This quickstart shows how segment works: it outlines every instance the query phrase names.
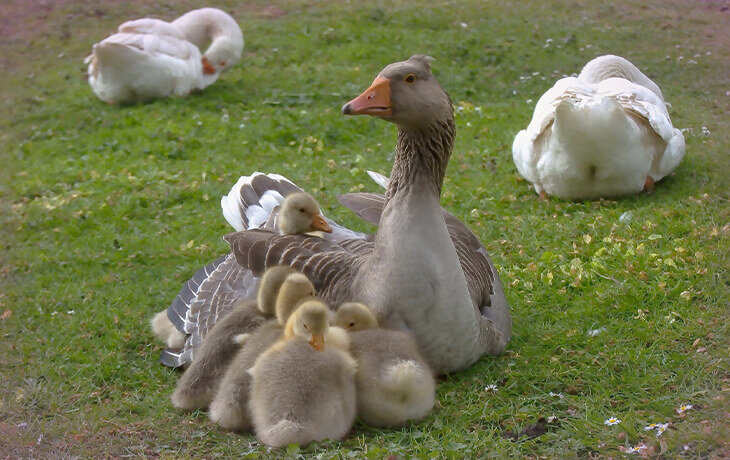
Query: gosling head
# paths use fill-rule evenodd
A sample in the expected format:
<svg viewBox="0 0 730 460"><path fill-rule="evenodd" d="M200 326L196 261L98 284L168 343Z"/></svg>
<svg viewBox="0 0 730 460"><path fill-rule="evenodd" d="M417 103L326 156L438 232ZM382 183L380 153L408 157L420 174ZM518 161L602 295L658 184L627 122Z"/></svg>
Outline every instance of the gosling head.
<svg viewBox="0 0 730 460"><path fill-rule="evenodd" d="M356 302L349 302L341 305L337 311L334 317L333 325L349 331L355 331L378 328L378 321L372 310L364 304Z"/></svg>
<svg viewBox="0 0 730 460"><path fill-rule="evenodd" d="M282 204L278 219L279 230L283 234L299 234L314 231L332 232L332 229L321 214L319 206L316 200L311 196L303 192L291 193L286 197Z"/></svg>
<svg viewBox="0 0 730 460"><path fill-rule="evenodd" d="M305 300L310 300L314 298L315 294L315 288L309 279L302 273L297 272L291 274L286 277L279 290L276 300L275 311L278 323L282 326L284 326L292 313Z"/></svg>
<svg viewBox="0 0 730 460"><path fill-rule="evenodd" d="M276 301L280 290L287 277L292 274L298 273L296 270L288 266L281 265L268 268L264 273L259 283L257 294L257 302L259 310L265 314L270 315L275 315L276 311Z"/></svg>
<svg viewBox="0 0 730 460"><path fill-rule="evenodd" d="M299 306L289 318L285 331L285 337L290 338L296 336L305 339L316 351L323 351L325 344L325 337L329 330L329 311L325 304L320 301L315 299L311 299L306 301Z"/></svg>

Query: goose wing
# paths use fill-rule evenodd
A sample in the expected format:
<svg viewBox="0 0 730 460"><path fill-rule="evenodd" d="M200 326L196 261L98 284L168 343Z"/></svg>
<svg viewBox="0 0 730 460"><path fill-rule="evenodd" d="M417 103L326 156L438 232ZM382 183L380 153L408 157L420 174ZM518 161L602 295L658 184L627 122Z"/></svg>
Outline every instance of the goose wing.
<svg viewBox="0 0 730 460"><path fill-rule="evenodd" d="M229 244L238 264L252 272L254 276L260 277L267 268L278 265L288 265L303 273L312 281L319 296L332 307L336 307L343 301L350 300L349 292L353 277L366 257L372 252L374 242L366 239L349 239L338 241L327 240L319 237L306 235L281 235L270 230L255 229L228 234L224 238Z"/></svg>
<svg viewBox="0 0 730 460"><path fill-rule="evenodd" d="M162 20L150 18L143 18L139 19L127 21L119 25L117 33L143 34L161 36L169 36L181 40L185 40L186 38L182 31L176 26L168 22Z"/></svg>
<svg viewBox="0 0 730 460"><path fill-rule="evenodd" d="M473 303L482 310L492 306L493 302L495 279L498 284L499 280L496 270L486 250L476 236L457 218L448 212L442 209L445 222L460 261L462 269L466 277L469 290ZM385 205L385 198L383 194L361 192L337 196L340 203L368 222L377 225Z"/></svg>

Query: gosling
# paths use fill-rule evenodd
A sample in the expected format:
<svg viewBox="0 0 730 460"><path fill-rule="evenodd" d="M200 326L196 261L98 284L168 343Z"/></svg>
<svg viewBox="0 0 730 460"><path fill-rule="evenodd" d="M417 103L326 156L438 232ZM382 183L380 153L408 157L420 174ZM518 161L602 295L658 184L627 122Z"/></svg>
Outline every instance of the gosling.
<svg viewBox="0 0 730 460"><path fill-rule="evenodd" d="M284 337L260 356L249 371L252 376L251 407L256 436L261 441L271 446L282 447L295 442L303 446L326 438L342 440L350 430L356 414L356 402L354 376L357 370L357 362L348 354L346 334L329 327L329 309L319 300L310 300L295 310L286 324Z"/></svg>
<svg viewBox="0 0 730 460"><path fill-rule="evenodd" d="M357 394L357 407L358 417L366 424L378 427L395 427L404 425L406 422L423 418L430 412L435 402L435 383L432 371L418 350L417 345L413 337L406 332L379 328L377 320L371 309L362 303L346 303L341 305L334 317L333 324L349 331L352 355L358 361L359 367L355 379Z"/></svg>
<svg viewBox="0 0 730 460"><path fill-rule="evenodd" d="M249 397L251 382L251 376L247 371L252 367L259 356L283 336L284 327L292 313L304 302L314 299L314 287L307 277L300 273L293 273L286 278L279 291L275 304L276 318L268 321L251 334L238 337L238 341L242 342L242 347L230 362L210 405L208 413L209 419L225 429L235 431L252 431L252 421L249 405Z"/></svg>

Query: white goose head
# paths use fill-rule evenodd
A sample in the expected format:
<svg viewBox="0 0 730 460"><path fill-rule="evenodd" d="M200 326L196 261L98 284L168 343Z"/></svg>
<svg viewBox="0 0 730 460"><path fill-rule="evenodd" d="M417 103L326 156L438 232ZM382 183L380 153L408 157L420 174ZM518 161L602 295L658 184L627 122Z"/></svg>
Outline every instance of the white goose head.
<svg viewBox="0 0 730 460"><path fill-rule="evenodd" d="M222 10L215 8L202 8L191 11L176 19L172 24L178 27L185 35L186 39L200 49L202 56L201 60L203 75L203 88L215 82L222 72L230 68L240 60L244 45L243 35L239 26L233 18Z"/></svg>

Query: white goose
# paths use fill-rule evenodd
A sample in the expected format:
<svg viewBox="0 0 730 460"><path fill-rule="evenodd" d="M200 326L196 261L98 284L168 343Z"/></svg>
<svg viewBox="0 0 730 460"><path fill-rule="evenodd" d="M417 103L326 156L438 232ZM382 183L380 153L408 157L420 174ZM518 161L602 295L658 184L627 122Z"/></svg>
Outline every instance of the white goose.
<svg viewBox="0 0 730 460"><path fill-rule="evenodd" d="M210 322L210 312L220 310L220 304L254 296L254 280L270 265L289 265L302 272L314 283L320 297L335 310L342 302L359 301L371 306L383 325L412 332L424 356L435 372L442 373L464 369L485 354L502 354L511 334L511 315L498 274L483 246L463 224L439 206L440 191L447 163L452 151L455 128L451 101L431 72L428 57L419 55L386 67L364 93L343 107L344 114L367 114L393 122L399 127L395 162L385 197L377 194L347 194L341 201L363 217L379 224L378 234L372 236L356 233L328 221L334 231L323 239L304 235L279 235L270 214L282 197L300 189L281 176L257 174L241 179L222 203L226 219L240 231L226 236L232 251L197 272L185 285L168 310L168 317L179 331L194 337L201 317ZM189 349L194 346L190 337L181 351L165 350L161 361L169 365L184 365L190 358Z"/></svg>
<svg viewBox="0 0 730 460"><path fill-rule="evenodd" d="M132 103L170 96L183 96L196 89L202 89L214 82L222 72L239 61L243 48L243 37L239 26L226 12L213 8L204 8L189 12L170 23L157 19L145 18L124 22L115 33L93 46L92 54L87 57L89 82L95 94L101 99L109 103ZM205 54L200 53L207 47Z"/></svg>
<svg viewBox="0 0 730 460"><path fill-rule="evenodd" d="M538 100L530 125L515 136L512 149L514 161L520 174L534 185L536 191L544 199L548 194L568 199L587 199L625 195L645 190L652 191L654 183L672 172L679 164L685 153L685 141L680 130L673 128L662 94L658 86L630 62L622 57L607 55L593 59L585 66L578 77L562 78Z"/></svg>

